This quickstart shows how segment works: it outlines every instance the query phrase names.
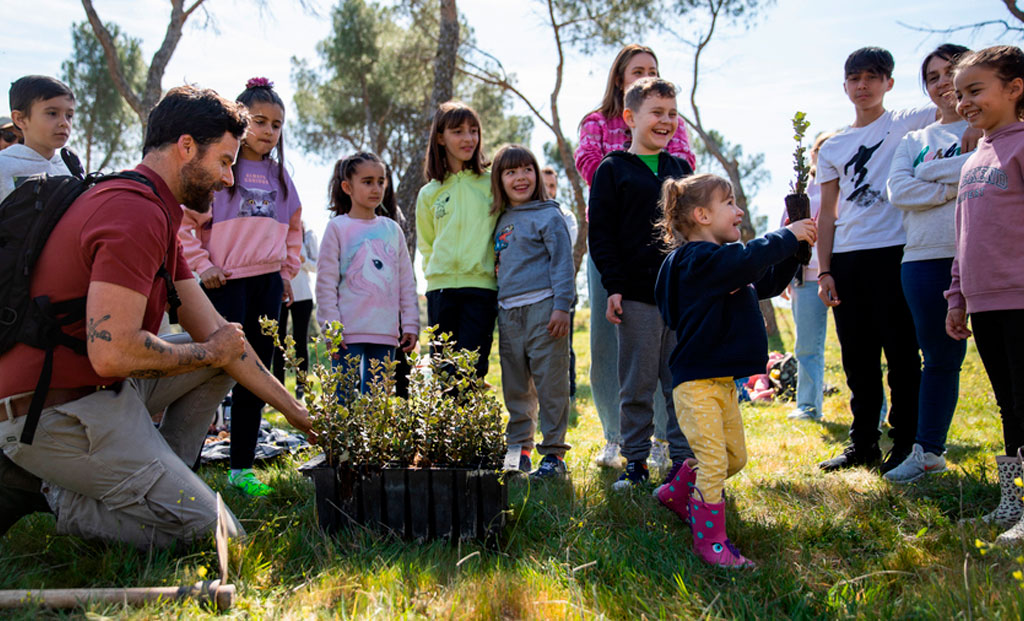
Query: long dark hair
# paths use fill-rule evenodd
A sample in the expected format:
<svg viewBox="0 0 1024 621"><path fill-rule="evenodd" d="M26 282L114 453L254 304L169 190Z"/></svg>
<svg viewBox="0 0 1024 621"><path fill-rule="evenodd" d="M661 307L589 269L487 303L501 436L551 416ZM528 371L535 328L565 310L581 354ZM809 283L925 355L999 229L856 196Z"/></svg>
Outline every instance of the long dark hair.
<svg viewBox="0 0 1024 621"><path fill-rule="evenodd" d="M621 49L614 60L608 75L605 92L599 107L589 113L598 112L607 119L618 118L622 116L624 105L624 91L623 84L625 80L625 71L631 59L638 54L648 54L654 58L656 64L658 64L657 56L651 48L637 44L629 44Z"/></svg>
<svg viewBox="0 0 1024 621"><path fill-rule="evenodd" d="M263 103L276 104L284 111L285 107L282 99L273 88L274 84L266 78L260 77L254 77L247 81L245 90L237 96L236 101L249 109L256 103ZM276 162L278 169L278 179L284 198L288 196L288 186L284 163L284 134L283 129L275 148L276 154ZM232 167L232 173L237 182L230 187L229 191L232 197L237 190L239 184L237 183L240 158L239 156Z"/></svg>
<svg viewBox="0 0 1024 621"><path fill-rule="evenodd" d="M329 183L329 205L328 210L337 215L341 215L349 213L352 207L351 197L343 190L342 181L350 180L355 173L358 165L364 162L375 162L383 165L379 157L373 153L365 152L360 152L338 160L335 165L332 177Z"/></svg>
<svg viewBox="0 0 1024 621"><path fill-rule="evenodd" d="M404 228L405 216L398 207L396 195L393 186L393 177L392 170L389 164L384 163L386 181L387 182L381 203L375 210L376 214L393 220Z"/></svg>
<svg viewBox="0 0 1024 621"><path fill-rule="evenodd" d="M476 127L480 133L480 140L471 158L465 165L476 175L482 175L488 163L483 153L483 142L482 129L478 115L471 107L461 102L452 100L441 104L435 113L430 131L428 150L425 158L424 173L427 180L436 180L443 183L449 173L455 173L460 172L449 170L444 146L439 142L439 138L443 133L445 129L456 128L467 122L472 126Z"/></svg>

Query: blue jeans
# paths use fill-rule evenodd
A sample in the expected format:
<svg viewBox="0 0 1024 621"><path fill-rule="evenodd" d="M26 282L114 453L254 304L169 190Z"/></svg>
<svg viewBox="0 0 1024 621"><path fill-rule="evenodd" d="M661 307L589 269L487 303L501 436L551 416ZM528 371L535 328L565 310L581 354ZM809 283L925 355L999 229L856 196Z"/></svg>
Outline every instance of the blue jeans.
<svg viewBox="0 0 1024 621"><path fill-rule="evenodd" d="M385 345L366 343L353 343L347 344L347 349L339 349L337 353L332 356L332 367L341 366L344 372L356 363L355 357L357 357L360 370L360 393L366 393L369 385L373 378L371 370L371 360L378 360L386 362L394 359L396 348Z"/></svg>
<svg viewBox="0 0 1024 621"><path fill-rule="evenodd" d="M918 342L923 354L924 362L919 395L919 412L916 441L926 451L938 455L944 453L947 435L958 400L959 373L966 351L966 340L958 341L947 336L945 329L947 305L943 292L950 287L952 258L904 262L901 271L903 291L912 315Z"/></svg>
<svg viewBox="0 0 1024 621"><path fill-rule="evenodd" d="M601 282L600 274L588 253L588 288L591 312L590 325L591 366L589 374L593 401L607 442L621 444L620 423L620 390L618 374L618 336L615 325L611 324L605 316L608 294ZM654 437L665 440L669 434L667 427L669 418L663 393L659 388L654 394Z"/></svg>
<svg viewBox="0 0 1024 621"><path fill-rule="evenodd" d="M797 408L817 418L822 417L822 409L824 386L824 353L827 325L827 308L818 296L817 281L807 280L801 285L797 285L795 280L792 286L792 308L796 331L796 341L794 347L794 354L798 363L797 392Z"/></svg>

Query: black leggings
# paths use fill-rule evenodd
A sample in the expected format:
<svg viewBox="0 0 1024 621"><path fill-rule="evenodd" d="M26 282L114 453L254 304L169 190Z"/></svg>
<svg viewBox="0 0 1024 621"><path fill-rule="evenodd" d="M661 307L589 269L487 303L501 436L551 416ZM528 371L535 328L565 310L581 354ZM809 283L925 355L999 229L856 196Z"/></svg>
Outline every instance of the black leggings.
<svg viewBox="0 0 1024 621"><path fill-rule="evenodd" d="M972 313L970 319L978 351L990 381L1001 414L1006 455L1015 457L1019 448L1024 447L1024 309L1013 309Z"/></svg>
<svg viewBox="0 0 1024 621"><path fill-rule="evenodd" d="M428 305L428 323L439 327L438 334L445 332L451 333L458 346L463 349L479 351L479 358L476 365L477 375L482 378L487 374L489 358L497 315L497 293L491 289L461 288L432 290L426 293Z"/></svg>
<svg viewBox="0 0 1024 621"><path fill-rule="evenodd" d="M302 372L307 372L309 365L308 342L308 332L313 306L313 300L294 301L291 306L281 304L278 335L283 346L287 332L288 316L291 315L292 335L295 341L295 356L300 359L299 368ZM279 349L275 349L273 356L273 374L283 384L285 380L285 366L283 352Z"/></svg>
<svg viewBox="0 0 1024 621"><path fill-rule="evenodd" d="M276 272L268 274L230 280L223 286L205 291L215 307L228 321L240 323L247 339L264 366L270 367L273 351L273 342L271 337L263 335L259 323L260 316L277 319L281 304L283 286L280 274ZM252 468L264 402L241 384L237 384L232 394L230 461L232 469Z"/></svg>

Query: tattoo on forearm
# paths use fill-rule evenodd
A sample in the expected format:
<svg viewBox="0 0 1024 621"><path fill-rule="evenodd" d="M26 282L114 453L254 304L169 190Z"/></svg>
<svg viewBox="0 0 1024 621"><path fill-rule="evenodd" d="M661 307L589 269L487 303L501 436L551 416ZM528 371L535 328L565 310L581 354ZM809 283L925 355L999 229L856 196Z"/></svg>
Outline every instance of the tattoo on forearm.
<svg viewBox="0 0 1024 621"><path fill-rule="evenodd" d="M144 343L145 347L158 353L166 353L170 348L164 345L157 340L149 336L147 336Z"/></svg>
<svg viewBox="0 0 1024 621"><path fill-rule="evenodd" d="M112 341L112 337L109 331L99 329L100 324L110 319L112 317L108 314L97 320L91 317L88 319L87 330L87 337L90 343L98 339L109 342Z"/></svg>
<svg viewBox="0 0 1024 621"><path fill-rule="evenodd" d="M166 371L155 369L146 369L144 370L135 370L128 374L131 377L143 379L154 379L166 376Z"/></svg>
<svg viewBox="0 0 1024 621"><path fill-rule="evenodd" d="M201 344L193 343L188 345L184 346L184 350L179 353L178 361L180 365L189 365L195 362L204 360L207 356L207 351Z"/></svg>

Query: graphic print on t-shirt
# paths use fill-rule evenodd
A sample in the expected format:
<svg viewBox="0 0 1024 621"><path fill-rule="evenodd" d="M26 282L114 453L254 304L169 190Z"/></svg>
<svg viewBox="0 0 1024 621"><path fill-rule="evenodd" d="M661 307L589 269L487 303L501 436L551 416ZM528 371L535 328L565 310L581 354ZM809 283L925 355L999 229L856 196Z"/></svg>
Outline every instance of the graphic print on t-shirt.
<svg viewBox="0 0 1024 621"><path fill-rule="evenodd" d="M509 239L514 229L514 224L508 224L496 235L494 248L495 254L495 272L497 275L499 269L501 252L507 248L509 244Z"/></svg>
<svg viewBox="0 0 1024 621"><path fill-rule="evenodd" d="M276 189L272 190L251 189L240 185L238 189L241 195L238 214L239 217L265 217L276 218L276 201L277 193Z"/></svg>
<svg viewBox="0 0 1024 621"><path fill-rule="evenodd" d="M862 182L869 171L867 166L872 156L884 142L884 138L871 147L860 146L854 156L844 165L844 174L849 175L851 166L853 166L855 189L846 199L853 202L862 207L868 207L875 203L882 196L881 192L871 188L870 183Z"/></svg>
<svg viewBox="0 0 1024 621"><path fill-rule="evenodd" d="M391 290L395 287L398 250L381 238L368 237L361 242L341 276L340 283L357 295L370 296L383 299L390 295Z"/></svg>
<svg viewBox="0 0 1024 621"><path fill-rule="evenodd" d="M930 161L953 157L961 155L960 143L955 143L944 149L938 148L932 153L929 145L925 145L912 163L915 169L919 164Z"/></svg>

